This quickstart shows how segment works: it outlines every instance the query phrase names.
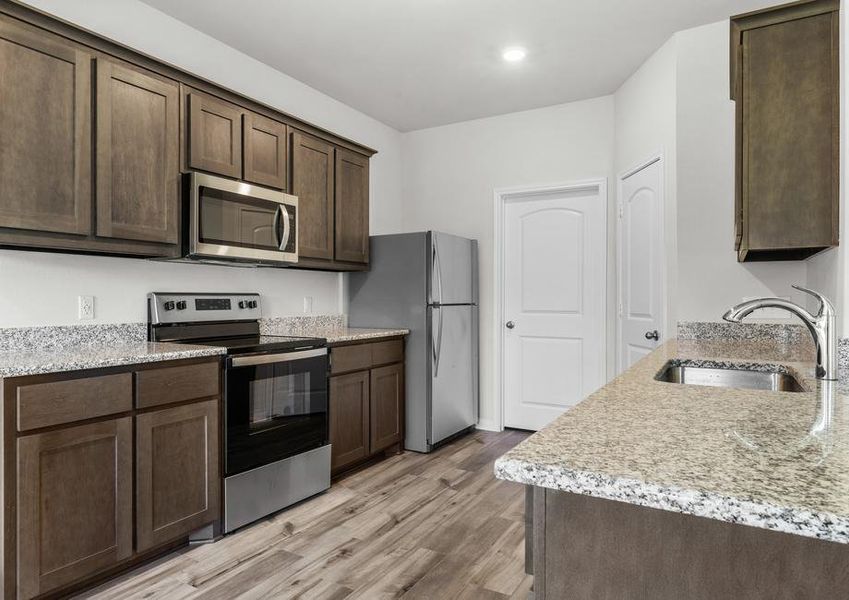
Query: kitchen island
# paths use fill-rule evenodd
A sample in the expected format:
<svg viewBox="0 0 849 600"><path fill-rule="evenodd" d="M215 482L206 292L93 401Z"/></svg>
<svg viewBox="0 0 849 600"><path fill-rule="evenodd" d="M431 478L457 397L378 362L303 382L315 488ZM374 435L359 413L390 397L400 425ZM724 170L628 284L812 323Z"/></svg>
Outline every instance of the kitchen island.
<svg viewBox="0 0 849 600"><path fill-rule="evenodd" d="M813 350L806 339L778 340L763 337L744 339L693 339L668 342L495 462L496 477L529 485L529 570L535 575L535 598L645 598L654 600L686 598L849 598L849 390L842 383L817 381L813 374ZM654 378L668 364L778 371L796 378L804 391L784 392L677 384Z"/></svg>

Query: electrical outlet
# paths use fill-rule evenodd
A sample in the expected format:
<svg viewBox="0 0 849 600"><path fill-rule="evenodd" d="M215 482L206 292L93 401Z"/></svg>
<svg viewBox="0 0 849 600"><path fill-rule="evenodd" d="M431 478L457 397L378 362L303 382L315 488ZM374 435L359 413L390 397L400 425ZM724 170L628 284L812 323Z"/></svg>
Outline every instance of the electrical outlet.
<svg viewBox="0 0 849 600"><path fill-rule="evenodd" d="M306 314L311 314L313 311L313 297L309 296L305 296L303 302L303 312Z"/></svg>
<svg viewBox="0 0 849 600"><path fill-rule="evenodd" d="M95 310L94 309L94 296L78 296L78 320L89 320L94 319Z"/></svg>

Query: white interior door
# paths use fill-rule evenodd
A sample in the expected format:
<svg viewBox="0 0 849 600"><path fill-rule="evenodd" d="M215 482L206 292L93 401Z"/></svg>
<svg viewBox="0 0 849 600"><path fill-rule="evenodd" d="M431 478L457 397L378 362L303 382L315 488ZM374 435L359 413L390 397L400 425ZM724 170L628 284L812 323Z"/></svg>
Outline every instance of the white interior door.
<svg viewBox="0 0 849 600"><path fill-rule="evenodd" d="M620 272L619 285L619 348L618 367L621 372L655 349L665 334L663 330L664 317L663 294L663 174L662 161L658 159L643 168L624 177L620 182L620 202L618 238Z"/></svg>
<svg viewBox="0 0 849 600"><path fill-rule="evenodd" d="M504 310L503 370L505 426L533 430L540 429L600 386L604 382L605 296L606 240L605 225L606 199L597 185L587 188L509 198L504 211Z"/></svg>

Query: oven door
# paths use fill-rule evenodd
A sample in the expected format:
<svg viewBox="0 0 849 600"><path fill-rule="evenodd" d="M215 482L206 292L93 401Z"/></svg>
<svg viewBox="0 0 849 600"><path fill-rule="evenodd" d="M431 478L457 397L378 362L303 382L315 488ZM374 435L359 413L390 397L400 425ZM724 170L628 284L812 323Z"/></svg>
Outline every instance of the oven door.
<svg viewBox="0 0 849 600"><path fill-rule="evenodd" d="M328 394L327 385L328 369L327 348L321 348L268 355L239 356L228 358L225 374L226 435L225 474L230 476L328 444Z"/></svg>
<svg viewBox="0 0 849 600"><path fill-rule="evenodd" d="M192 257L201 258L228 259L259 263L297 262L298 256L297 197L273 190L232 180L201 173L191 173L190 178L190 211L189 252Z"/></svg>

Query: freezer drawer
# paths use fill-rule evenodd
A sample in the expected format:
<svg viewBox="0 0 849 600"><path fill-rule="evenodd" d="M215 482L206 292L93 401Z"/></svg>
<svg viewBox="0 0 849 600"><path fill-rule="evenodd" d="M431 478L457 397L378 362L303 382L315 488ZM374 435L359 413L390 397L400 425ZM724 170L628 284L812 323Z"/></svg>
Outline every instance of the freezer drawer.
<svg viewBox="0 0 849 600"><path fill-rule="evenodd" d="M430 342L431 378L431 407L429 444L433 445L456 433L476 424L478 409L477 384L477 346L476 307L471 305L431 307L431 338Z"/></svg>

